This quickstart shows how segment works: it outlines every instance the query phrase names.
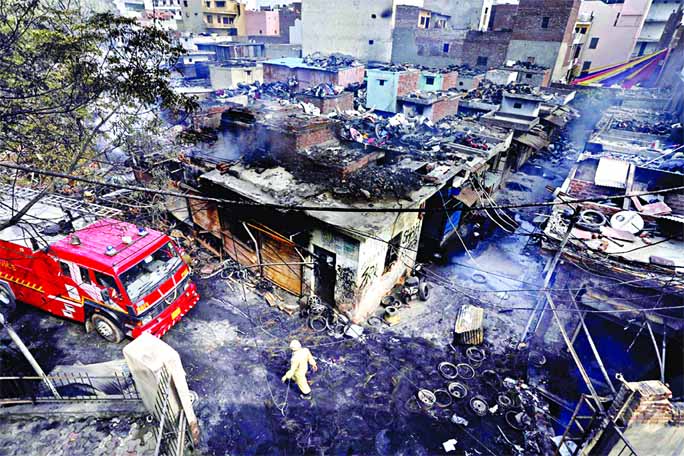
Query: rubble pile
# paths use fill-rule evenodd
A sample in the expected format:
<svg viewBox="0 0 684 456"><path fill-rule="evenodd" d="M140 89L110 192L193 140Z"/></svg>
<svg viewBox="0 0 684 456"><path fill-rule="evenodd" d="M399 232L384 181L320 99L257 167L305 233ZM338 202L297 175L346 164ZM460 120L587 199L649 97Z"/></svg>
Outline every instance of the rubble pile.
<svg viewBox="0 0 684 456"><path fill-rule="evenodd" d="M548 69L548 67L536 64L532 62L522 61L517 61L510 67L515 68L528 70L535 71L543 71Z"/></svg>
<svg viewBox="0 0 684 456"><path fill-rule="evenodd" d="M383 118L372 113L368 113L351 116L347 112L342 116L345 121L341 134L344 139L370 145L388 147L398 151L422 151L431 153L437 158L449 149L444 147L450 144L459 144L483 150L489 150L490 147L485 140L474 132L464 131L458 128L460 117L454 116L443 119L436 124L423 116L415 117L408 117L401 113L389 118Z"/></svg>
<svg viewBox="0 0 684 456"><path fill-rule="evenodd" d="M670 133L671 127L671 123L664 121L653 121L633 119L627 119L625 120L617 120L612 123L612 128L620 130L657 135L666 135Z"/></svg>
<svg viewBox="0 0 684 456"><path fill-rule="evenodd" d="M242 95L246 95L253 99L269 98L280 99L291 99L293 93L298 86L298 80L294 77L285 82L281 81L270 83L260 83L258 80L251 84L239 83L236 89L229 89L219 90L215 92L217 100L226 99Z"/></svg>
<svg viewBox="0 0 684 456"><path fill-rule="evenodd" d="M299 93L301 94L323 98L326 97L331 97L339 95L343 91L343 87L337 87L332 84L328 83L322 83L312 87L308 88Z"/></svg>
<svg viewBox="0 0 684 456"><path fill-rule="evenodd" d="M479 100L493 104L499 104L502 102L504 93L523 94L530 95L534 93L534 88L526 84L511 83L506 85L493 83L493 82L485 80L477 88L470 91L465 95L464 100Z"/></svg>
<svg viewBox="0 0 684 456"><path fill-rule="evenodd" d="M319 52L308 55L303 58L303 63L320 68L331 69L336 69L354 66L359 64L358 61L351 56L336 53L326 56Z"/></svg>

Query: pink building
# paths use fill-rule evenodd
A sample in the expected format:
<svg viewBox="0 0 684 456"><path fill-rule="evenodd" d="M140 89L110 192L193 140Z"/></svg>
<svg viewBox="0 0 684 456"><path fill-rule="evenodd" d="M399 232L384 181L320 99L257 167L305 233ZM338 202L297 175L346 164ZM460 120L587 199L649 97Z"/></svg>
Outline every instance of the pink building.
<svg viewBox="0 0 684 456"><path fill-rule="evenodd" d="M279 15L278 11L246 11L246 34L249 36L256 36L260 35L265 36L279 36L280 32Z"/></svg>
<svg viewBox="0 0 684 456"><path fill-rule="evenodd" d="M632 54L635 45L643 27L651 4L651 0L626 0L622 3L608 4L598 0L584 0L581 4L577 20L573 44L574 74L578 75L582 72L592 71L603 67L627 62Z"/></svg>

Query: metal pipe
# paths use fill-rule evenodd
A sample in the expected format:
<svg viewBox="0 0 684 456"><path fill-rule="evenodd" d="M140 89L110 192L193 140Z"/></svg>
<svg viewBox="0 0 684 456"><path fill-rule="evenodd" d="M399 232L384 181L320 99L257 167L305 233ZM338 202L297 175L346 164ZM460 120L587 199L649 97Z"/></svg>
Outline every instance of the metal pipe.
<svg viewBox="0 0 684 456"><path fill-rule="evenodd" d="M610 378L599 354L597 348L585 322L584 317L580 310L575 298L572 293L569 293L572 302L574 306L578 311L581 326L586 336L592 351L596 359L602 373L614 396L617 394L616 390Z"/></svg>
<svg viewBox="0 0 684 456"><path fill-rule="evenodd" d="M646 323L656 354L660 370L661 376L661 382L665 383L664 382L664 365L661 356L660 351L650 324L647 320Z"/></svg>
<svg viewBox="0 0 684 456"><path fill-rule="evenodd" d="M583 379L593 398L596 403L601 415L605 414L605 410L601 401L601 399L595 389L577 353L571 344L569 338L561 320L558 315L555 304L549 292L544 292L550 309L555 320L559 327L560 332L569 350L571 355L577 366Z"/></svg>
<svg viewBox="0 0 684 456"><path fill-rule="evenodd" d="M662 352L662 364L663 368L661 372L661 382L665 384L665 378L666 356L666 352L667 330L667 326L665 323L663 326L663 331Z"/></svg>
<svg viewBox="0 0 684 456"><path fill-rule="evenodd" d="M10 337L20 350L29 363L51 392L56 399L62 399L61 395L59 394L54 385L42 369L23 342L19 336L5 320L3 315L0 312L0 323L4 326Z"/></svg>

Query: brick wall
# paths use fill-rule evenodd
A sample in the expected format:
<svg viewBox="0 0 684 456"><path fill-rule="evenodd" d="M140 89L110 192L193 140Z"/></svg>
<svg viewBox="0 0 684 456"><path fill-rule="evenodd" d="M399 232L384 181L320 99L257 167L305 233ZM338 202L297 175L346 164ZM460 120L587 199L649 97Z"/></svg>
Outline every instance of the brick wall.
<svg viewBox="0 0 684 456"><path fill-rule="evenodd" d="M469 31L466 36L462 51L461 60L463 64L467 64L473 67L487 68L503 66L506 60L506 56L512 33L503 31L495 32L487 32ZM486 65L478 65L478 57L487 57L487 61Z"/></svg>
<svg viewBox="0 0 684 456"><path fill-rule="evenodd" d="M513 40L547 41L558 42L570 42L579 8L579 0L521 0L513 23ZM543 17L548 17L548 24L547 28L542 28Z"/></svg>
<svg viewBox="0 0 684 456"><path fill-rule="evenodd" d="M621 411L620 420L626 426L637 423L646 424L668 424L674 418L673 407L671 401L672 391L661 382L653 380L654 381L630 382L624 382L608 412L609 416L616 417Z"/></svg>
<svg viewBox="0 0 684 456"><path fill-rule="evenodd" d="M458 74L457 70L452 72L442 74L443 78L442 85L442 90L448 90L452 88L456 88L458 85Z"/></svg>
<svg viewBox="0 0 684 456"><path fill-rule="evenodd" d="M322 114L333 112L337 109L343 112L345 111L352 110L354 106L354 96L352 92L345 91L336 96L326 97L318 97L302 94L295 96L298 100L312 104L318 108Z"/></svg>
<svg viewBox="0 0 684 456"><path fill-rule="evenodd" d="M448 98L440 100L433 104L432 110L431 121L436 122L446 117L451 116L457 114L459 105L459 98L453 97L455 98Z"/></svg>
<svg viewBox="0 0 684 456"><path fill-rule="evenodd" d="M306 68L292 68L282 65L275 65L264 62L263 67L265 83L270 83L278 81L285 81L294 76L299 82L298 89L304 89L316 86L322 83L329 83L335 85L346 86L355 82L362 82L364 77L364 66L345 68L335 71L328 71Z"/></svg>
<svg viewBox="0 0 684 456"><path fill-rule="evenodd" d="M398 78L397 95L399 97L403 96L407 96L408 94L416 92L418 88L420 73L418 70L411 70L400 73Z"/></svg>
<svg viewBox="0 0 684 456"><path fill-rule="evenodd" d="M493 5L490 18L489 29L493 31L511 31L513 28L516 12L517 14L518 5L508 4L502 4L500 5Z"/></svg>

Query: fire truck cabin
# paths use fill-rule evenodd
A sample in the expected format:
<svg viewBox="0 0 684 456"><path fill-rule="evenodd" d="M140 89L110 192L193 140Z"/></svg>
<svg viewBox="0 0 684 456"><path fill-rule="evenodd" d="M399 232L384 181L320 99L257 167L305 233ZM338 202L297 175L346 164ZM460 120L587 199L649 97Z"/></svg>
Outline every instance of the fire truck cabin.
<svg viewBox="0 0 684 456"><path fill-rule="evenodd" d="M94 329L104 338L113 342L119 342L126 336L135 338L145 331L160 337L183 317L199 300L195 285L190 279L190 270L184 258L184 253L173 240L163 233L111 218L118 214L117 210L49 194L32 208L19 223L0 231L0 285L10 288L16 300L42 309L55 315L84 323L87 330ZM34 194L32 189L21 189L14 197L3 188L3 201L15 211L6 206L0 209L0 220L6 220Z"/></svg>

